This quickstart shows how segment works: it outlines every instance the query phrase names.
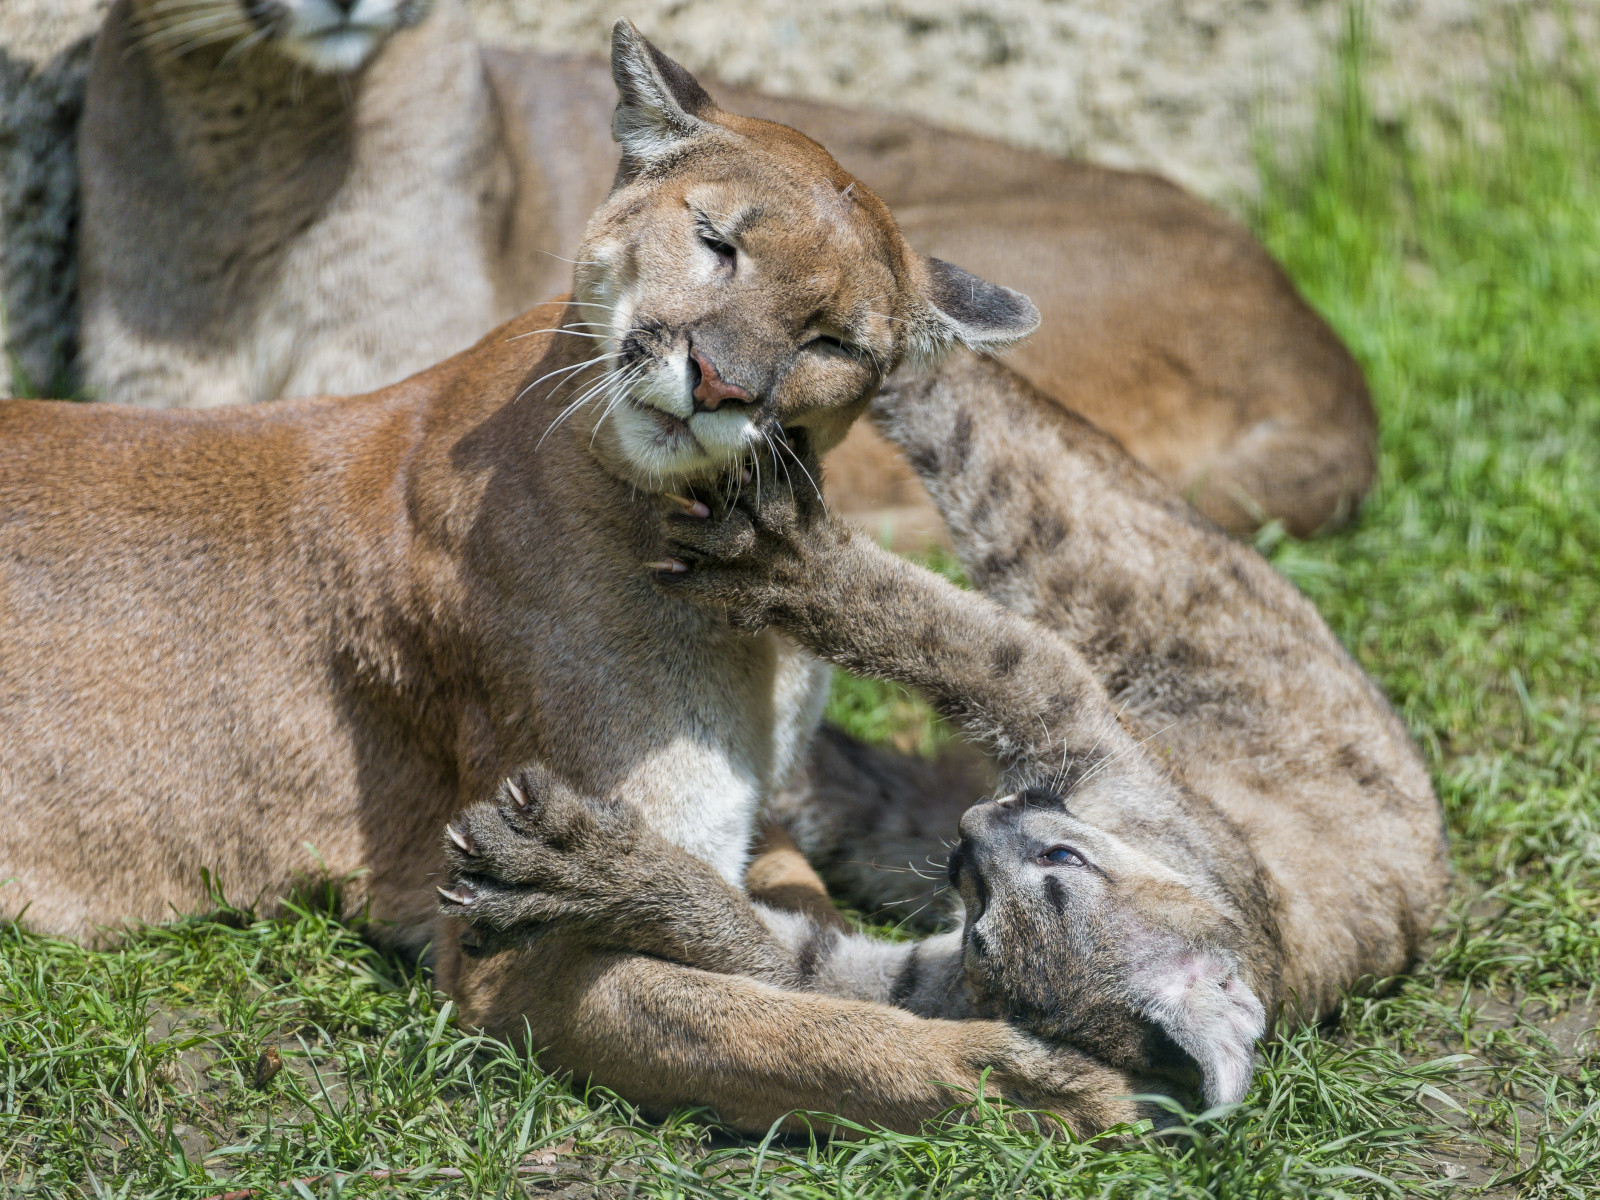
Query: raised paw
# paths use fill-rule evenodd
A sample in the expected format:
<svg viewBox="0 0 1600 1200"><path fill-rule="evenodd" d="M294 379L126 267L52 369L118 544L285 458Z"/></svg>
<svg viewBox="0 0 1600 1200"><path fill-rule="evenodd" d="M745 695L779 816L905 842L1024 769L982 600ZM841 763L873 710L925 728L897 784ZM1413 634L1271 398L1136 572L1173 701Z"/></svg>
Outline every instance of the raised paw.
<svg viewBox="0 0 1600 1200"><path fill-rule="evenodd" d="M521 769L501 785L493 799L462 810L445 828L445 851L451 882L438 888L442 910L470 923L462 944L468 952L490 953L535 936L553 924L574 929L602 926L633 893L638 864L633 855L641 844L642 822L636 810L623 803L584 796L555 778L547 769L536 766Z"/></svg>
<svg viewBox="0 0 1600 1200"><path fill-rule="evenodd" d="M663 497L662 558L647 564L662 586L695 601L724 609L736 628L759 629L779 619L806 589L812 562L830 532L820 488L820 469L802 430L787 436L786 444L756 455L739 474L692 497L669 493Z"/></svg>

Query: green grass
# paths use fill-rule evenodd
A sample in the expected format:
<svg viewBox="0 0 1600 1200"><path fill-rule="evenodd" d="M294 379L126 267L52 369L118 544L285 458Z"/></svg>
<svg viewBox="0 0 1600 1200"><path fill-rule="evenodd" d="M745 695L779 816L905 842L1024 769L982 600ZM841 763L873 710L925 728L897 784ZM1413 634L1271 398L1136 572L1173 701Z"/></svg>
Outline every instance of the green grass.
<svg viewBox="0 0 1600 1200"><path fill-rule="evenodd" d="M573 1091L507 1050L459 1032L427 976L376 953L314 903L274 922L225 908L146 932L114 951L92 952L0 927L0 1195L205 1197L224 1190L323 1177L275 1195L543 1195L563 1178L639 1195L1231 1197L1435 1193L1584 1197L1600 1191L1600 1047L1573 1043L1600 1011L1600 368L1600 110L1593 78L1543 70L1506 78L1493 135L1414 150L1406 129L1374 123L1359 96L1359 54L1350 54L1312 140L1269 166L1255 227L1367 366L1384 422L1382 482L1355 528L1310 544L1263 535L1262 548L1307 592L1401 710L1425 750L1448 811L1459 884L1428 959L1414 977L1348 1005L1337 1025L1290 1033L1266 1052L1258 1084L1240 1111L1199 1119L1170 1142L1040 1140L995 1115L914 1138L877 1134L852 1143L748 1142L717 1133L691 1113L654 1125L612 1098ZM881 688L842 684L832 713L865 734L925 747L940 735L921 709ZM527 1155L557 1146L555 1176L512 1174ZM264 1047L278 1047L286 1068L258 1089L255 1066Z"/></svg>

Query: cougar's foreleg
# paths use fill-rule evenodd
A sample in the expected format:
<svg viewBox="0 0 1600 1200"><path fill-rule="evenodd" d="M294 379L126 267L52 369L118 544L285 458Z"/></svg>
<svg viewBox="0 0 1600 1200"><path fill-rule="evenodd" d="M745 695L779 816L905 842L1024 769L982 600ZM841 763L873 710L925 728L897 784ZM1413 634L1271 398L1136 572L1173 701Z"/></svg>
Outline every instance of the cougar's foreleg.
<svg viewBox="0 0 1600 1200"><path fill-rule="evenodd" d="M631 805L577 794L539 766L529 766L505 782L493 800L468 807L449 823L445 850L451 871L451 885L439 888L444 912L468 922L462 942L470 953L484 955L535 942L554 933L596 948L645 954L715 973L743 975L782 988L892 1004L931 1017L971 1016L963 984L960 939L946 935L919 943L883 941L795 912L755 904L707 864L655 834Z"/></svg>
<svg viewBox="0 0 1600 1200"><path fill-rule="evenodd" d="M815 1122L794 1113L814 1112L910 1132L949 1109L966 1107L980 1090L1026 1107L1050 1111L1080 1135L1146 1115L1130 1095L1145 1091L1144 1085L1074 1050L1051 1047L996 1020L929 1020L886 1005L787 991L741 976L714 974L641 955L599 950L554 934L527 948L487 958L466 958L446 932L439 957L440 984L457 1000L463 1022L543 1052L542 1066L593 1080L652 1110L707 1105L726 1124L752 1134L765 1133L777 1120L795 1131Z"/></svg>
<svg viewBox="0 0 1600 1200"><path fill-rule="evenodd" d="M1079 651L1049 630L882 549L852 526L825 513L818 497L770 472L733 505L713 496L704 498L713 516L696 518L678 504L665 509L665 543L677 566L657 573L662 587L724 610L736 628L776 627L825 660L861 674L904 684L926 695L939 712L989 749L1005 771L1007 787L1047 784L1062 789L1106 760L1131 754L1135 740L1117 718L1104 689Z"/></svg>

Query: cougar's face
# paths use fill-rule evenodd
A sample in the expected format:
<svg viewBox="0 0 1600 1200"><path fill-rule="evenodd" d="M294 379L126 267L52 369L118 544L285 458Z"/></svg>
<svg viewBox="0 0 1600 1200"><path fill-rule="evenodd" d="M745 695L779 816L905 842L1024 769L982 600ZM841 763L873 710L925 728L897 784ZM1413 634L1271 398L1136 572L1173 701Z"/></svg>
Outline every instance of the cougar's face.
<svg viewBox="0 0 1600 1200"><path fill-rule="evenodd" d="M1073 815L1060 795L1036 790L976 805L964 815L948 871L965 904L964 953L968 980L980 997L1042 1036L1075 1045L1118 1067L1175 1084L1180 1095L1236 1101L1247 1087L1254 1043L1263 1031L1262 1007L1240 975L1235 922L1179 872L1117 836Z"/></svg>
<svg viewBox="0 0 1600 1200"><path fill-rule="evenodd" d="M276 50L296 63L322 74L354 73L371 60L395 31L415 25L428 13L433 0L140 0L140 12L150 41L180 54L209 45L262 45Z"/></svg>
<svg viewBox="0 0 1600 1200"><path fill-rule="evenodd" d="M723 112L688 71L655 48L625 19L613 26L611 67L619 95L611 127L623 154L612 192L588 224L574 276L575 338L587 336L595 346L566 409L608 470L651 491L690 477L716 475L749 457L755 447L790 427L804 428L819 453L837 444L883 377L911 351L930 359L958 342L981 350L1010 345L1037 327L1038 312L1026 297L909 248L884 203L844 171L821 146L786 126Z"/></svg>
<svg viewBox="0 0 1600 1200"><path fill-rule="evenodd" d="M606 378L594 410L592 439L624 473L651 487L724 470L787 427L805 427L820 451L835 445L904 350L903 252L876 199L838 172L808 174L769 160L745 146L720 170L714 152L693 178L630 185L617 194L593 223L578 272L577 311L603 360Z"/></svg>

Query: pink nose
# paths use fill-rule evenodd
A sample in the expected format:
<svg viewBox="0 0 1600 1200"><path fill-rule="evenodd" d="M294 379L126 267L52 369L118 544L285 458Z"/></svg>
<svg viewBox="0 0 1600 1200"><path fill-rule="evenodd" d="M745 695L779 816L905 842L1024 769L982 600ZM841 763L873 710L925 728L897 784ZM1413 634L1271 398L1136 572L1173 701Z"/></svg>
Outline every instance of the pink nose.
<svg viewBox="0 0 1600 1200"><path fill-rule="evenodd" d="M712 362L697 350L691 350L690 354L693 362L698 369L699 378L691 394L698 405L709 411L715 411L726 399L747 402L752 398L746 390L721 378Z"/></svg>

